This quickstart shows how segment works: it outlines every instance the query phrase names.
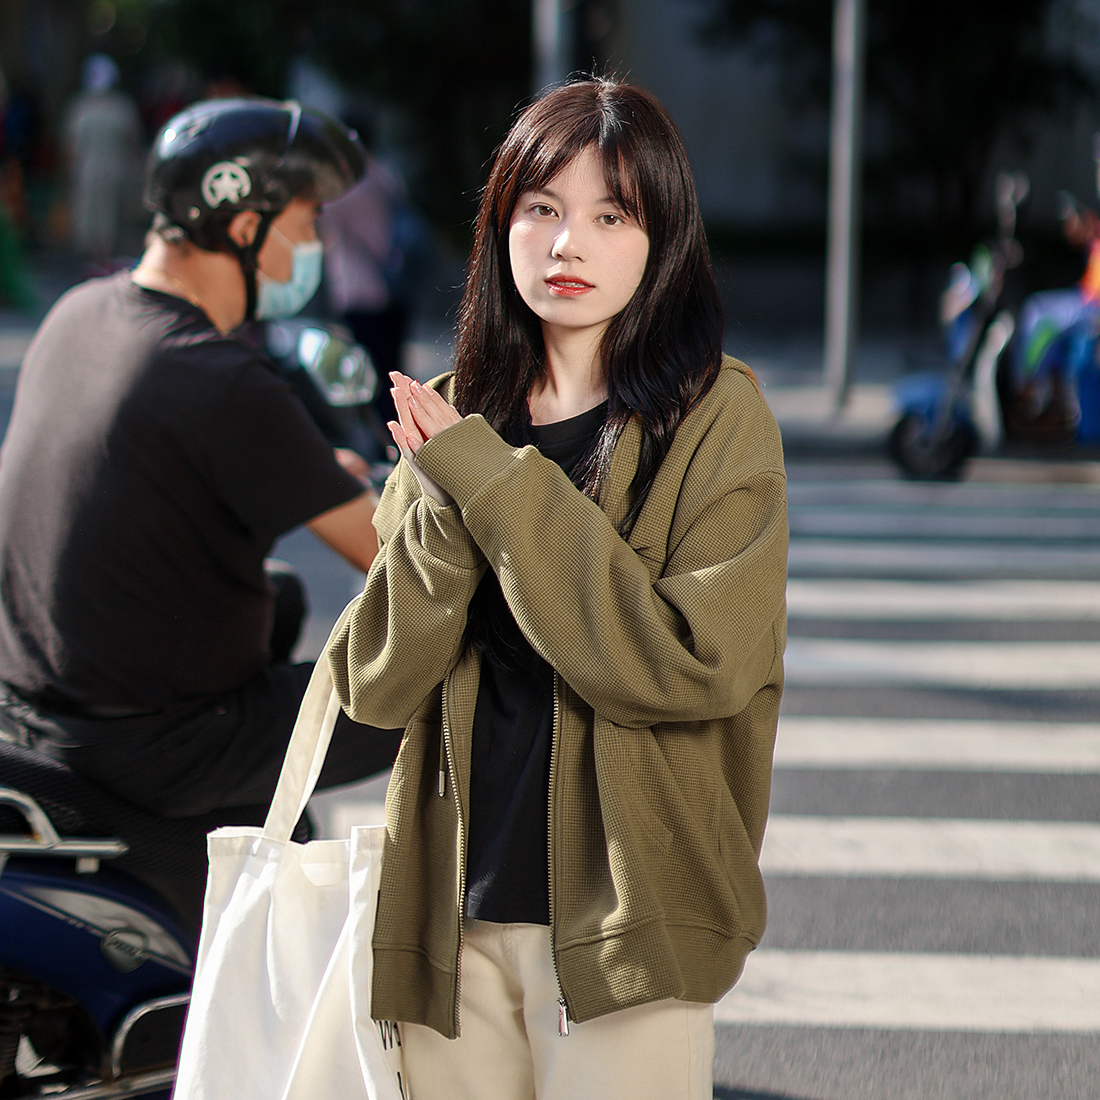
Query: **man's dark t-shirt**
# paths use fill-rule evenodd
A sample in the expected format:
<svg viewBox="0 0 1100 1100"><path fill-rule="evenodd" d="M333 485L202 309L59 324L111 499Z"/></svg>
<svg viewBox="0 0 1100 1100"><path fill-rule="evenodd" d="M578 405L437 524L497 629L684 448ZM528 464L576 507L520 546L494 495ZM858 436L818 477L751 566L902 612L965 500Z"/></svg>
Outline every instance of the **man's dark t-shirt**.
<svg viewBox="0 0 1100 1100"><path fill-rule="evenodd" d="M270 362L241 339L220 335L200 309L174 297L139 288L125 273L83 284L62 298L43 323L23 362L12 419L0 458L0 678L25 696L49 705L165 709L207 701L239 687L266 665L273 604L262 563L278 535L362 493L362 485L336 463L331 448Z"/></svg>

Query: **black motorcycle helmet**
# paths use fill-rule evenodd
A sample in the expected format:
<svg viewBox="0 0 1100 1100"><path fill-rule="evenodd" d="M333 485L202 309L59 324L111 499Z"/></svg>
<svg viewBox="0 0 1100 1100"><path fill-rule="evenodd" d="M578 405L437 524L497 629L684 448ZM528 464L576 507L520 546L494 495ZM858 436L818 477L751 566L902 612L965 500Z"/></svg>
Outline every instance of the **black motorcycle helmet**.
<svg viewBox="0 0 1100 1100"><path fill-rule="evenodd" d="M173 230L206 251L229 251L237 257L246 281L248 318L254 314L256 296L255 263L272 221L294 198L303 197L322 204L339 196L362 177L366 163L364 150L355 132L329 116L291 100L279 101L257 98L235 98L199 102L173 117L164 127L149 154L145 179L145 203L157 216L153 227L159 231ZM228 234L229 224L237 214L249 209L262 215L255 239L247 247L236 244Z"/></svg>

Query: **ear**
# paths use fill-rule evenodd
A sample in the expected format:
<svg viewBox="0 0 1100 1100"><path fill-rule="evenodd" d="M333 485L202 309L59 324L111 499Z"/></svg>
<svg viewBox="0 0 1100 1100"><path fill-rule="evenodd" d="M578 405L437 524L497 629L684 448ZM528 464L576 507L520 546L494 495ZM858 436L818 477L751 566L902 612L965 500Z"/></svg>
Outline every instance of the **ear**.
<svg viewBox="0 0 1100 1100"><path fill-rule="evenodd" d="M260 222L260 216L256 211L245 210L236 215L230 223L227 231L230 238L236 245L243 247L251 244L255 239Z"/></svg>

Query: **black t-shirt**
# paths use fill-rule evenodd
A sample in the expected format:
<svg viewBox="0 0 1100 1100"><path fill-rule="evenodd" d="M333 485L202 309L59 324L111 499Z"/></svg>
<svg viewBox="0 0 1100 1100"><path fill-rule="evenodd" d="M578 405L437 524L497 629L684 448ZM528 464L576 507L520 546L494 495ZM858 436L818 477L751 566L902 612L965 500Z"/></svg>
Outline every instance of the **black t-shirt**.
<svg viewBox="0 0 1100 1100"><path fill-rule="evenodd" d="M277 536L363 492L361 484L338 465L327 442L269 360L241 339L219 334L202 311L179 298L139 288L125 273L83 284L66 295L47 316L25 357L0 462L0 679L26 695L52 705L114 705L158 710L210 700L240 686L265 665L274 604L262 564Z"/></svg>
<svg viewBox="0 0 1100 1100"><path fill-rule="evenodd" d="M548 840L549 792L553 710L553 672L524 639L513 619L505 652L499 660L492 651L483 653L472 740L466 910L468 917L502 923L549 924ZM575 478L577 466L606 420L607 403L562 422L530 427L533 444ZM495 575L490 572L481 584L500 589Z"/></svg>

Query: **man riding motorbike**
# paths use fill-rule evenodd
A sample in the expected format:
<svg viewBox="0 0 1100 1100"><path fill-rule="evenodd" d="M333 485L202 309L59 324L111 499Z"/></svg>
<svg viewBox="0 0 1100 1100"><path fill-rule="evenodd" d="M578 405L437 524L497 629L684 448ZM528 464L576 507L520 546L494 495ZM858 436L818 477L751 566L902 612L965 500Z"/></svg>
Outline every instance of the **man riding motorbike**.
<svg viewBox="0 0 1100 1100"><path fill-rule="evenodd" d="M1092 367L1100 315L1100 217L1092 209L1080 208L1071 193L1062 192L1062 229L1067 242L1087 255L1086 270L1074 287L1034 292L1022 303L1012 361L1012 384L1016 407L1008 412L1009 427L1019 423L1024 428L1047 410L1069 417L1071 425L1077 418L1074 397L1075 386L1082 372ZM1094 139L1097 190L1100 194L1100 133Z"/></svg>
<svg viewBox="0 0 1100 1100"><path fill-rule="evenodd" d="M189 817L220 807L264 804L270 799L311 665L288 662L297 624L280 622L276 597L292 605L296 582L264 567L275 539L301 524L364 572L378 549L373 528L374 495L344 466L268 359L235 330L246 320L289 316L309 301L320 279L321 247L313 227L320 205L342 193L363 174L363 151L353 131L294 102L237 99L202 102L170 120L149 155L146 202L155 213L146 249L136 269L84 283L66 294L47 315L25 357L0 465L0 732L50 756L124 799L162 816ZM319 787L358 780L391 765L400 735L359 725L341 715Z"/></svg>

